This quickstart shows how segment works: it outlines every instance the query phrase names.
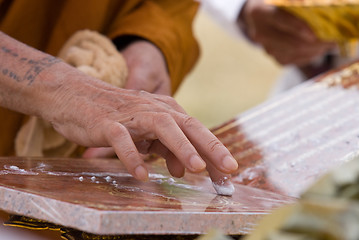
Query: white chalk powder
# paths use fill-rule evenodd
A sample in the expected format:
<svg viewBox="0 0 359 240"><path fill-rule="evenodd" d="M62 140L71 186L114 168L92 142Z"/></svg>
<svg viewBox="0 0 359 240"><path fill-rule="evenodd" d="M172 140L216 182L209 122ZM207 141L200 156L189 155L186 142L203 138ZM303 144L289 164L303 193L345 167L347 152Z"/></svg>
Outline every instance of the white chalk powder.
<svg viewBox="0 0 359 240"><path fill-rule="evenodd" d="M213 182L213 186L216 191L218 195L231 196L232 196L235 190L234 185L229 181L225 181L229 178L224 178L216 182Z"/></svg>
<svg viewBox="0 0 359 240"><path fill-rule="evenodd" d="M16 166L10 166L9 169L14 170L20 170L20 168Z"/></svg>

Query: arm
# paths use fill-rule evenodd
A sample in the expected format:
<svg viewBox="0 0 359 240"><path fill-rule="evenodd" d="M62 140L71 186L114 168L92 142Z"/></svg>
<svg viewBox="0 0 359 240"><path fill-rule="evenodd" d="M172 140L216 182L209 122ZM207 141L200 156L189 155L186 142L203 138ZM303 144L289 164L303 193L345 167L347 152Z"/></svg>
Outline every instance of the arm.
<svg viewBox="0 0 359 240"><path fill-rule="evenodd" d="M26 114L38 116L51 123L56 130L71 141L81 145L95 147L113 147L118 157L134 177L140 180L148 179L148 173L139 152L144 153L152 152L160 154L166 158L169 171L175 176L182 176L185 168L193 172L202 171L206 166L206 162L215 168L210 173L215 179L222 178L236 170L237 164L229 152L212 133L195 119L187 115L179 105L170 97L152 94L140 91L120 89L86 75L53 57L29 47L0 32L0 105L7 108Z"/></svg>

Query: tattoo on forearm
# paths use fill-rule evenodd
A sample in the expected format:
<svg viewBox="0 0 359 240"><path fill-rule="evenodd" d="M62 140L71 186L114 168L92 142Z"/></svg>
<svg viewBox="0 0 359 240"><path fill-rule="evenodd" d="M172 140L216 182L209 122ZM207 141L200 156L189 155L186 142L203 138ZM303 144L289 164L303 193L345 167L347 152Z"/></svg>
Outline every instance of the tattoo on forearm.
<svg viewBox="0 0 359 240"><path fill-rule="evenodd" d="M62 61L60 59L50 56L45 57L39 60L35 60L29 59L25 57L19 57L19 54L8 48L3 46L0 49L3 52L10 55L15 58L19 58L18 59L21 63L22 64L27 65L30 67L29 68L24 75L25 76L19 76L19 74L7 68L1 68L0 66L0 73L4 76L8 77L18 82L27 81L28 81L28 85L30 85L35 81L37 76L45 69L50 67L55 64Z"/></svg>
<svg viewBox="0 0 359 240"><path fill-rule="evenodd" d="M29 70L26 73L24 77L24 80L27 80L29 85L31 85L38 75L40 73L45 69L61 61L61 60L58 59L54 57L46 57L38 61L30 60L28 62L31 66Z"/></svg>
<svg viewBox="0 0 359 240"><path fill-rule="evenodd" d="M18 82L20 82L22 80L21 77L20 77L15 73L6 68L5 68L1 70L2 75L7 76L17 81Z"/></svg>
<svg viewBox="0 0 359 240"><path fill-rule="evenodd" d="M4 46L2 46L1 49L2 51L13 56L14 57L18 57L18 54L16 53L12 50Z"/></svg>

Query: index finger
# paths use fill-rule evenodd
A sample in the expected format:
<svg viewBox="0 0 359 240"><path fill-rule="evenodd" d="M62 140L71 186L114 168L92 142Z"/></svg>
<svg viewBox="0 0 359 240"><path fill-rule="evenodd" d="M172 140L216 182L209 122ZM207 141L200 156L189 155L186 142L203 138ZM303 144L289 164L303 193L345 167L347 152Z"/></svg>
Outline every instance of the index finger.
<svg viewBox="0 0 359 240"><path fill-rule="evenodd" d="M141 157L133 141L129 132L124 126L119 123L115 123L111 124L109 122L107 130L104 134L106 138L109 143L113 148L120 161L124 164L128 171L137 179L143 181L148 181L148 171L144 164L144 162Z"/></svg>
<svg viewBox="0 0 359 240"><path fill-rule="evenodd" d="M234 186L231 181L231 175L229 174L224 174L214 167L212 163L208 162L207 165L207 170L212 181L213 186L216 191L218 195L228 196L232 196L235 190Z"/></svg>
<svg viewBox="0 0 359 240"><path fill-rule="evenodd" d="M186 116L178 123L182 130L201 156L206 162L210 162L215 168L224 173L230 174L237 170L238 164L229 151L219 140L219 139L210 132L210 130L203 125L196 119L192 117Z"/></svg>

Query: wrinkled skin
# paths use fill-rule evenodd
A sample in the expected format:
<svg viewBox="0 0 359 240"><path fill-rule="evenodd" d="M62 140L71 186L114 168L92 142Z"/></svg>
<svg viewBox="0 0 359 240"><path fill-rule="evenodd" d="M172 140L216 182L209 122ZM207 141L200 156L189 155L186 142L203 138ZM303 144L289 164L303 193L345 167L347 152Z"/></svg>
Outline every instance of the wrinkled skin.
<svg viewBox="0 0 359 240"><path fill-rule="evenodd" d="M127 89L142 90L151 93L166 95L171 96L171 84L167 69L165 60L160 50L156 46L149 42L144 40L136 40L130 44L124 49L121 52L126 61L129 73L125 87ZM88 158L101 158L114 157L116 152L111 148L89 148L84 152L83 157Z"/></svg>
<svg viewBox="0 0 359 240"><path fill-rule="evenodd" d="M134 42L121 51L126 61L129 70L129 74L125 88L145 91L151 93L166 95L171 95L171 86L165 60L160 50L150 42L142 40ZM136 146L142 154L151 153L157 153L166 159L167 166L171 174L176 177L182 177L185 172L185 168L186 164L175 154L167 149L158 139L152 142L146 141L136 142ZM200 153L206 161L206 167L212 180L216 182L224 178L230 179L230 175L217 169L215 163L208 160L212 157L204 152L208 150L200 150ZM88 148L82 157L89 158L103 158L115 156L114 148ZM210 152L218 146L223 145L217 141L207 129L202 129L204 134L212 139L208 144ZM184 110L176 104L172 98L161 96L157 96L157 98L167 99L173 103L181 114L185 114ZM198 121L192 118L188 118L188 120L183 119L184 123L194 124L198 127L201 125ZM173 134L173 143L177 142L181 146L185 140L176 139L177 134ZM164 123L162 128L158 130L161 132L165 132L171 128ZM145 121L147 124L152 125L158 124L156 120L152 122ZM162 116L159 116L159 121L162 122ZM198 171L194 169L187 168L191 171ZM197 140L200 141L201 137L198 136ZM142 92L140 93L146 95L146 93ZM149 93L148 96L154 96ZM181 116L186 118L189 116Z"/></svg>
<svg viewBox="0 0 359 240"><path fill-rule="evenodd" d="M330 50L336 48L336 44L329 42L325 42L318 39L314 33L304 21L287 12L276 7L265 4L263 0L248 0L244 6L240 15L240 19L244 24L249 38L256 43L261 44L267 53L276 59L281 65L292 64L301 66L309 63Z"/></svg>
<svg viewBox="0 0 359 240"><path fill-rule="evenodd" d="M152 93L166 95L171 95L171 83L167 68L165 59L160 50L156 46L149 42L144 40L139 40L134 42L127 47L123 50L121 52L125 59L129 70L129 74L125 88L129 89L142 90Z"/></svg>
<svg viewBox="0 0 359 240"><path fill-rule="evenodd" d="M153 94L142 91L119 89L105 84L96 82L95 86L83 87L74 88L74 93L69 88L61 99L70 102L75 111L71 111L68 106L61 111L57 111L58 115L67 117L66 121L52 120L53 126L58 131L69 139L84 146L112 146L117 156L137 179L146 180L147 173L140 153L157 153L165 158L170 172L173 176L179 177L183 176L185 167L192 172L200 172L206 168L206 164L216 166L209 172L213 179L218 179L232 172L237 168L237 164L228 151L210 131L197 120L187 115L179 105L171 97ZM79 91L81 88L85 90L84 92ZM107 89L104 93L102 89Z"/></svg>
<svg viewBox="0 0 359 240"><path fill-rule="evenodd" d="M121 89L89 76L51 56L27 46L0 32L0 65L2 69L0 73L0 106L29 115L35 115L51 123L56 130L69 140L81 145L89 147L112 147L119 159L136 179L146 181L148 177L148 172L140 153L157 153L166 159L168 169L172 175L179 177L183 175L185 168L193 172L199 172L207 168L212 180L216 181L227 177L237 169L238 165L225 146L204 126L197 120L187 115L174 99L168 96L148 93L144 91Z"/></svg>

